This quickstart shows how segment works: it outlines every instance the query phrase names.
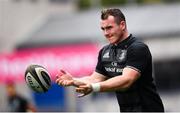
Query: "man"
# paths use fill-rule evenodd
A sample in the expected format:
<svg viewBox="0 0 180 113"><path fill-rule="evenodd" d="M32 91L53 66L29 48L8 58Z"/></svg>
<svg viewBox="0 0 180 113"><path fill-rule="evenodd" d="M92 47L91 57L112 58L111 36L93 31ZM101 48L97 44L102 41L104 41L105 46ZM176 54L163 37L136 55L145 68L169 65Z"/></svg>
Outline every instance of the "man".
<svg viewBox="0 0 180 113"><path fill-rule="evenodd" d="M17 93L15 86L16 85L12 82L10 82L6 84L6 88L8 99L8 112L34 112L36 111L35 107L28 102L27 99Z"/></svg>
<svg viewBox="0 0 180 113"><path fill-rule="evenodd" d="M56 81L59 85L64 86L76 86L76 92L81 93L80 97L84 96L93 92L107 92L112 91L116 92L117 99L120 107L120 111L123 112L163 112L164 110L162 102L159 95L156 91L156 87L152 75L152 59L151 54L148 47L142 42L128 33L125 17L123 13L118 9L114 8L110 8L102 11L101 16L101 20L100 25L105 37L109 41L109 45L103 47L99 52L98 61L95 72L90 76L77 79L73 78L70 74L62 70L57 76L57 80Z"/></svg>

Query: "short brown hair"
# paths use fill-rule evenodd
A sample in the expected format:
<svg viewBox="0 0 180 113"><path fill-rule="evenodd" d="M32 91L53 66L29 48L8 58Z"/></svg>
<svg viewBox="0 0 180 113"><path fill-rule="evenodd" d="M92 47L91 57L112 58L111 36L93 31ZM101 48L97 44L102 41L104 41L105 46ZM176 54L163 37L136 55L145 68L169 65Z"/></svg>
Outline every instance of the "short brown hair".
<svg viewBox="0 0 180 113"><path fill-rule="evenodd" d="M104 20L108 18L109 15L110 17L110 15L114 17L117 24L120 24L121 21L126 21L125 18L124 14L122 13L120 9L114 8L109 8L107 9L103 9L101 12L101 19Z"/></svg>

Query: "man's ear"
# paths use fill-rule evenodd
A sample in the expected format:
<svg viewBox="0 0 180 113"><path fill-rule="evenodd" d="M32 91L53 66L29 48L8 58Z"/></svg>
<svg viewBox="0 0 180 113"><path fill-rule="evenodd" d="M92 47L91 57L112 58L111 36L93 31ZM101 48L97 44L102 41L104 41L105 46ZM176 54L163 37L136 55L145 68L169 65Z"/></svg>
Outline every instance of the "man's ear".
<svg viewBox="0 0 180 113"><path fill-rule="evenodd" d="M120 24L120 28L124 31L126 29L126 25L125 21L121 21Z"/></svg>

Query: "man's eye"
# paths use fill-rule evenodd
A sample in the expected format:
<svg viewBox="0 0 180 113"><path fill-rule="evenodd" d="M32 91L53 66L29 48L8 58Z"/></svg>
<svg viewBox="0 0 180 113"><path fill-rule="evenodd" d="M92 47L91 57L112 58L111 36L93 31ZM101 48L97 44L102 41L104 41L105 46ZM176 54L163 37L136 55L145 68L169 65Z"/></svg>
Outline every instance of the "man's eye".
<svg viewBox="0 0 180 113"><path fill-rule="evenodd" d="M112 28L113 27L109 26L105 28L108 30Z"/></svg>
<svg viewBox="0 0 180 113"><path fill-rule="evenodd" d="M104 31L105 30L109 30L113 27L111 26L107 26L109 27L102 27L100 28Z"/></svg>
<svg viewBox="0 0 180 113"><path fill-rule="evenodd" d="M101 27L101 28L104 32L104 28Z"/></svg>

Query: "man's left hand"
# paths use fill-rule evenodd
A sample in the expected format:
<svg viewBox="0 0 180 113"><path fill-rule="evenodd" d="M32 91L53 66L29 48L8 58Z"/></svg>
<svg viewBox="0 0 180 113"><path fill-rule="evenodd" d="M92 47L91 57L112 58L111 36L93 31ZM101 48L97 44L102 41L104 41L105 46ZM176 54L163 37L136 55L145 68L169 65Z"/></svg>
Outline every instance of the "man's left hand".
<svg viewBox="0 0 180 113"><path fill-rule="evenodd" d="M81 94L77 96L79 97L83 97L91 93L92 91L92 86L89 84L85 84L87 85L82 85L76 88L76 92L80 93Z"/></svg>

